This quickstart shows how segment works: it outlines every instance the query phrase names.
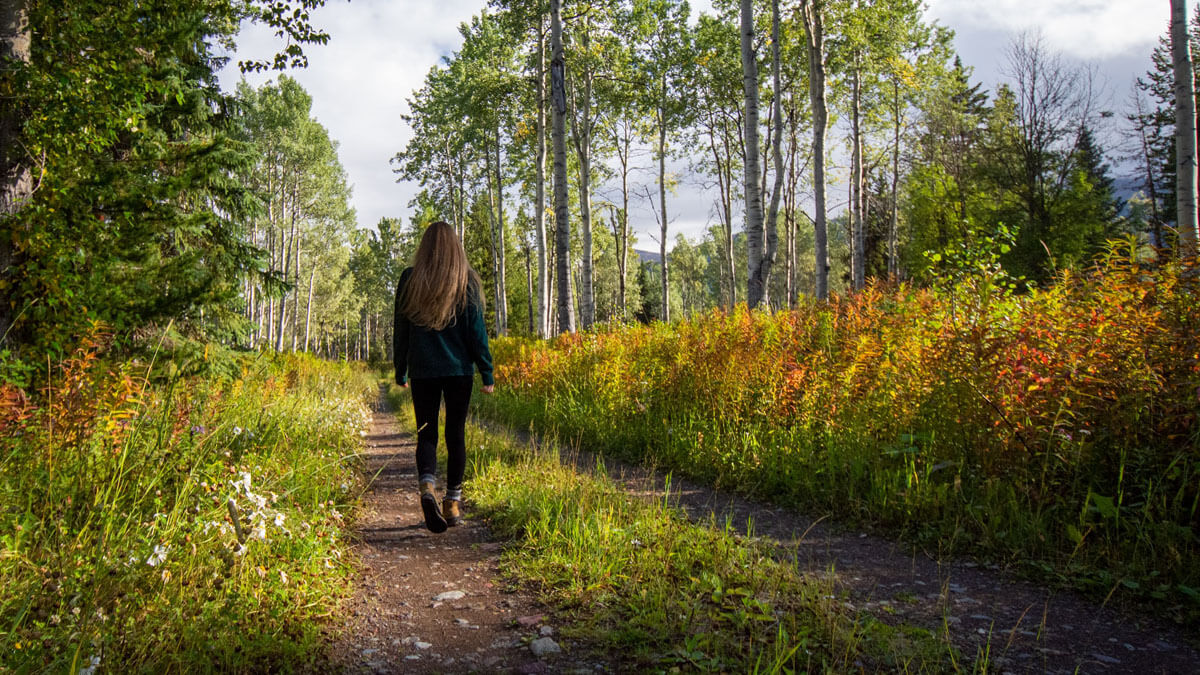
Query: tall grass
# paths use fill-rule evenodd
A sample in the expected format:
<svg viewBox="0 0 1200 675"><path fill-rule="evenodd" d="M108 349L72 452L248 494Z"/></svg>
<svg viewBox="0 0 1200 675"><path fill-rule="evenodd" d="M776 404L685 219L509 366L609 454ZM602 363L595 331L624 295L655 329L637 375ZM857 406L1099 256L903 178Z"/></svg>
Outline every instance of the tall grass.
<svg viewBox="0 0 1200 675"><path fill-rule="evenodd" d="M1055 285L1021 296L996 294L985 284L970 281L944 289L874 288L775 315L739 309L669 325L628 326L543 341L496 340L497 396L480 404L480 410L516 424L557 431L590 447L636 460L647 459L727 488L832 514L842 521L878 525L944 552L972 551L1096 590L1151 597L1179 616L1200 615L1200 538L1200 284L1193 268L1140 265L1131 249L1118 247L1087 276L1062 275Z"/></svg>
<svg viewBox="0 0 1200 675"><path fill-rule="evenodd" d="M167 377L151 383L144 378L151 364L105 362L103 335L93 334L68 361L53 369L40 395L31 398L9 386L2 391L3 462L0 466L0 671L92 672L96 669L253 671L302 668L319 660L321 620L347 588L348 571L342 560L345 511L354 479L346 458L354 453L368 414L364 403L374 378L353 368L299 356L249 356L237 361L234 377ZM175 365L155 372L179 372Z"/></svg>

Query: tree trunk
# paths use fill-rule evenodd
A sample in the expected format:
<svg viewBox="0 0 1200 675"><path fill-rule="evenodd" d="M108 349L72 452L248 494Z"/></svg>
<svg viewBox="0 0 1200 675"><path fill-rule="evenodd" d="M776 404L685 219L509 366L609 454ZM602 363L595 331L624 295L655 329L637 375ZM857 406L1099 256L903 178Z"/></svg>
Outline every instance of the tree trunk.
<svg viewBox="0 0 1200 675"><path fill-rule="evenodd" d="M293 293L291 331L291 344L290 351L295 352L299 345L299 318L300 314L299 309L300 296L298 292L299 287L300 263L299 238L298 236L296 258L293 273L293 285L294 289Z"/></svg>
<svg viewBox="0 0 1200 675"><path fill-rule="evenodd" d="M745 229L747 237L747 302L751 309L757 307L763 299L765 293L759 272L762 263L764 244L763 218L759 179L759 141L758 80L757 65L753 49L754 29L753 0L740 0L740 32L745 108L744 142L746 148L744 170L745 214Z"/></svg>
<svg viewBox="0 0 1200 675"><path fill-rule="evenodd" d="M825 72L822 6L819 0L802 0L804 24L808 46L809 86L813 120L814 199L815 207L814 230L815 256L815 295L820 300L828 300L828 280L829 264L827 246L826 217L825 136L828 116L825 95Z"/></svg>
<svg viewBox="0 0 1200 675"><path fill-rule="evenodd" d="M0 344L7 339L15 317L11 291L17 262L11 228L21 227L13 217L23 206L33 192L32 175L19 138L23 124L20 99L5 97L0 103L0 179L4 180L0 192L0 219L6 220L8 225L0 234L0 280L4 281L5 291L0 296ZM17 64L28 64L31 59L31 31L28 20L28 0L0 0L0 67L6 69L5 78Z"/></svg>
<svg viewBox="0 0 1200 675"><path fill-rule="evenodd" d="M552 125L555 217L556 223L556 264L558 289L557 298L560 331L575 333L575 320L570 278L570 226L568 218L567 171L565 139L565 120L567 109L561 21L561 0L551 0L551 30L552 56L550 72L551 77Z"/></svg>
<svg viewBox="0 0 1200 675"><path fill-rule="evenodd" d="M1196 172L1197 163L1195 95L1192 64L1189 49L1189 39L1187 21L1186 0L1171 0L1171 35L1176 108L1175 114L1176 182L1177 227L1179 231L1181 255L1186 259L1197 256L1197 245L1200 234L1197 229Z"/></svg>
<svg viewBox="0 0 1200 675"><path fill-rule="evenodd" d="M625 261L622 260L621 249L623 245L621 222L619 211L614 205L609 204L610 227L613 233L614 241L614 245L617 254L618 274L618 289L617 306L616 310L620 313L621 320L625 319L624 314L625 272L624 267Z"/></svg>
<svg viewBox="0 0 1200 675"><path fill-rule="evenodd" d="M492 155L489 149L485 154L485 175L487 188L489 231L488 239L492 253L493 263L492 278L494 295L497 299L494 309L495 327L497 335L502 335L504 321L499 303L499 299L503 292L501 282L502 253L501 249L502 245L499 234L500 230L496 206L498 200L495 189L499 182L494 185L492 181L493 177Z"/></svg>
<svg viewBox="0 0 1200 675"><path fill-rule="evenodd" d="M294 186L291 204L291 215L289 231L289 236L283 241L283 253L282 257L283 263L282 278L286 282L288 278L296 244L297 210L296 195ZM285 322L287 313L287 303L288 291L284 290L279 303L279 312L276 335L275 352L283 352Z"/></svg>
<svg viewBox="0 0 1200 675"><path fill-rule="evenodd" d="M524 249L526 259L527 277L527 294L528 332L530 336L536 335L535 328L535 313L532 265L532 251L527 242Z"/></svg>
<svg viewBox="0 0 1200 675"><path fill-rule="evenodd" d="M497 122L495 150L496 208L497 221L498 255L498 287L495 302L496 312L498 317L498 335L503 336L508 334L508 314L506 258L506 237L503 204L504 199L503 176L501 160L501 139L499 123Z"/></svg>
<svg viewBox="0 0 1200 675"><path fill-rule="evenodd" d="M891 192L890 215L888 233L888 276L891 281L897 281L899 277L898 250L898 193L899 171L900 136L902 121L902 112L898 77L893 83L893 113L894 117L893 134Z"/></svg>
<svg viewBox="0 0 1200 675"><path fill-rule="evenodd" d="M1134 93L1133 100L1139 135L1141 158L1145 171L1145 188L1148 194L1151 213L1151 223L1154 246L1162 248L1164 244L1161 216L1159 210L1159 197L1157 190L1154 169L1155 159L1152 159L1150 141L1147 135L1146 113L1143 104L1143 100L1140 94Z"/></svg>
<svg viewBox="0 0 1200 675"><path fill-rule="evenodd" d="M538 263L538 299L539 337L550 337L551 294L549 273L547 237L545 221L546 131L545 70L545 33L542 20L538 20L538 41L537 104L536 186L535 223Z"/></svg>
<svg viewBox="0 0 1200 675"><path fill-rule="evenodd" d="M795 109L795 95L790 97L789 124L789 143L787 188L785 204L785 221L787 230L786 255L786 290L788 307L793 309L797 307L798 293L796 281L797 265L796 255L797 213L797 191L798 175L796 163L799 152L798 134L798 116Z"/></svg>
<svg viewBox="0 0 1200 675"><path fill-rule="evenodd" d="M582 101L576 101L572 136L579 164L579 197L580 219L583 249L581 276L579 287L580 320L581 328L588 329L595 322L595 309L591 201L590 183L591 175L591 158L590 154L593 122L591 118L592 74L589 65L581 74L583 85ZM588 51L590 27L585 16L581 33L581 43L584 51Z"/></svg>
<svg viewBox="0 0 1200 675"><path fill-rule="evenodd" d="M861 125L861 75L858 54L853 58L853 71L851 77L851 142L852 146L850 191L851 205L850 214L851 236L851 273L852 285L855 290L862 289L865 284L865 250L863 195L863 151Z"/></svg>
<svg viewBox="0 0 1200 675"><path fill-rule="evenodd" d="M665 108L666 86L665 74L662 79L660 92L662 97L658 114L659 120L658 142L660 209L660 247L661 269L662 305L662 319L665 323L670 321L669 298L669 267L667 253L668 226L666 200L665 171L666 137L667 114Z"/></svg>
<svg viewBox="0 0 1200 675"><path fill-rule="evenodd" d="M310 277L308 287L308 296L306 306L306 312L304 338L304 343L303 347L305 352L308 352L310 343L310 337L313 291L316 267L314 266L310 273Z"/></svg>
<svg viewBox="0 0 1200 675"><path fill-rule="evenodd" d="M631 125L627 118L622 118L620 124L614 126L614 134L615 148L621 168L622 207L619 214L615 215L614 234L616 239L619 280L619 304L622 321L628 320L627 307L627 287L629 188L628 179L632 138Z"/></svg>
<svg viewBox="0 0 1200 675"><path fill-rule="evenodd" d="M732 311L737 302L737 283L736 262L734 252L734 236L732 220L733 192L734 173L733 168L733 154L730 141L731 132L729 128L729 120L725 118L722 122L722 143L725 161L724 166L721 170L724 175L725 192L722 205L724 210L723 225L725 238L724 242L726 271L729 282L728 309Z"/></svg>
<svg viewBox="0 0 1200 675"><path fill-rule="evenodd" d="M779 0L772 0L772 33L773 87L772 115L774 119L772 141L774 181L771 198L766 220L765 249L762 255L757 272L757 284L761 290L763 303L769 302L769 283L771 270L775 261L778 243L777 220L784 177L783 162L781 147L784 124L782 114L782 91L781 84Z"/></svg>

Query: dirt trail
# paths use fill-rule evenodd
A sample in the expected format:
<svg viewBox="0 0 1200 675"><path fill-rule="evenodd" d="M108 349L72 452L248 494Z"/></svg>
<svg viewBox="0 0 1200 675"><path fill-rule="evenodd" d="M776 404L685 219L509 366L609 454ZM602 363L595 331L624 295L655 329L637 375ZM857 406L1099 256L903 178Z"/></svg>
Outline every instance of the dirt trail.
<svg viewBox="0 0 1200 675"><path fill-rule="evenodd" d="M781 555L793 557L801 568L818 575L831 575L839 589L847 594L846 605L890 624L906 623L926 628L947 637L960 651L968 671L977 654L986 653L989 673L1200 673L1200 654L1177 627L1154 617L1109 609L1077 594L1038 586L995 568L985 568L969 561L939 561L924 553L914 553L908 545L864 533L847 531L791 509L757 503L678 477L669 478L670 500L696 522L727 522L744 536L751 521L754 535L779 547ZM581 470L595 471L600 463L608 474L632 493L661 499L669 485L664 473L576 450L568 457ZM483 420L496 433L515 433ZM516 432L526 442L528 434Z"/></svg>
<svg viewBox="0 0 1200 675"><path fill-rule="evenodd" d="M561 639L529 592L507 587L498 575L500 544L492 539L486 527L466 510L464 523L436 536L425 528L416 489L415 438L398 424L381 393L365 443L364 474L369 483L356 529L357 541L352 550L361 563L358 591L346 605L345 627L331 648L331 664L351 673L567 672L588 673L607 670L603 665L578 660L580 647L563 641L560 653L535 656L531 645L536 639L543 648L549 644L541 638Z"/></svg>

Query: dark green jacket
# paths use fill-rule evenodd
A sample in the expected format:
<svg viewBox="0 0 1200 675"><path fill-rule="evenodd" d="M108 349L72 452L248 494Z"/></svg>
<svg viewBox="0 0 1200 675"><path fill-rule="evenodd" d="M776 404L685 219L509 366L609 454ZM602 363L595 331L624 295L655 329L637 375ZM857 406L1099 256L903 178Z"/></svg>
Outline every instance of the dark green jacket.
<svg viewBox="0 0 1200 675"><path fill-rule="evenodd" d="M469 287L467 307L458 313L444 329L436 331L412 323L401 311L401 297L412 272L411 266L402 272L397 288L394 315L393 348L396 384L405 384L408 377L416 379L452 376L473 376L477 365L484 386L494 384L492 360L478 288Z"/></svg>

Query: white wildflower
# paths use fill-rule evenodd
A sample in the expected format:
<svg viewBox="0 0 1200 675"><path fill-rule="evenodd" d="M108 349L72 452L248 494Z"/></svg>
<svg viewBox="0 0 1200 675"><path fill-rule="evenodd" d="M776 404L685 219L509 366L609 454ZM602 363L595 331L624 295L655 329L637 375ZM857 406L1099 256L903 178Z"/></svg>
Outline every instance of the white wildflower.
<svg viewBox="0 0 1200 675"><path fill-rule="evenodd" d="M243 492L249 494L251 490L251 475L247 472L242 472L240 475L240 479L233 482L232 485L236 491Z"/></svg>
<svg viewBox="0 0 1200 675"><path fill-rule="evenodd" d="M98 656L92 656L89 660L89 665L80 668L77 675L94 675L101 661Z"/></svg>
<svg viewBox="0 0 1200 675"><path fill-rule="evenodd" d="M233 434L236 438L236 436L240 436L242 434L243 430L240 426L235 426L233 429Z"/></svg>
<svg viewBox="0 0 1200 675"><path fill-rule="evenodd" d="M284 524L285 520L285 514L279 512L275 512L274 518L273 522L276 527L282 528Z"/></svg>
<svg viewBox="0 0 1200 675"><path fill-rule="evenodd" d="M165 562L169 546L167 545L156 545L153 554L146 559L146 564L153 567Z"/></svg>

